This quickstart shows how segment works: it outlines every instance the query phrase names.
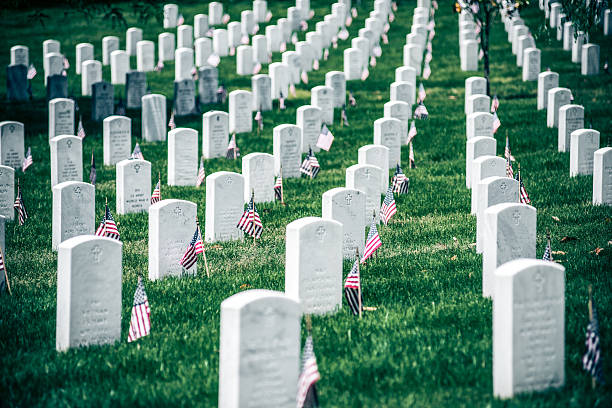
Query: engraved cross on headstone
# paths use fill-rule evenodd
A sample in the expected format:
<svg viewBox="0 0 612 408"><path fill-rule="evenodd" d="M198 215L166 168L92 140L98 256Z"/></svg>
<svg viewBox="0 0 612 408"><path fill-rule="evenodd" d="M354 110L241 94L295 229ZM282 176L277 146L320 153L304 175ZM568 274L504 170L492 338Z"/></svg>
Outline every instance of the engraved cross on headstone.
<svg viewBox="0 0 612 408"><path fill-rule="evenodd" d="M100 247L96 245L91 249L91 253L93 257L93 262L97 264L98 263L100 262L100 258L102 253L102 251Z"/></svg>
<svg viewBox="0 0 612 408"><path fill-rule="evenodd" d="M348 193L345 198L345 199L347 206L350 206L352 199L352 194Z"/></svg>
<svg viewBox="0 0 612 408"><path fill-rule="evenodd" d="M519 225L521 216L519 211L517 210L515 210L512 216L514 220L515 225Z"/></svg>

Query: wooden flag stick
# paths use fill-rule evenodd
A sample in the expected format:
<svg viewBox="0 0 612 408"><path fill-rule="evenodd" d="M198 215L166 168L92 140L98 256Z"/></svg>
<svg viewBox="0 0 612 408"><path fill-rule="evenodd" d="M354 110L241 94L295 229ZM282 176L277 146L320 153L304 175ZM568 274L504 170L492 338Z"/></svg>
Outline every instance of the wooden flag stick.
<svg viewBox="0 0 612 408"><path fill-rule="evenodd" d="M4 266L4 271L5 279L9 295L13 296L12 295L12 293L8 276L6 263L7 265L6 259L2 250L1 245L0 248L0 255L2 258L2 259Z"/></svg>
<svg viewBox="0 0 612 408"><path fill-rule="evenodd" d="M254 200L254 189L252 189L251 201L253 205L253 207L251 211L253 212L253 215L254 215L254 210L255 205ZM257 246L256 245L256 238L254 234L253 236L253 247ZM253 217L253 220L251 221L252 225L254 222L254 216ZM254 225L253 225L250 226L254 229Z"/></svg>
<svg viewBox="0 0 612 408"><path fill-rule="evenodd" d="M210 272L208 264L206 255L206 251L204 247L204 242L203 245L203 258L205 263L205 267L207 276L207 278L210 278ZM197 228L201 239L201 232L200 228L199 221L196 220Z"/></svg>
<svg viewBox="0 0 612 408"><path fill-rule="evenodd" d="M360 320L362 317L362 298L361 283L359 260L360 262L359 252L358 248L356 248L357 268L357 272L359 276L358 298L359 316Z"/></svg>
<svg viewBox="0 0 612 408"><path fill-rule="evenodd" d="M286 205L284 201L284 194L283 185L282 170L282 166L281 164L279 173L281 180L281 203L282 205Z"/></svg>
<svg viewBox="0 0 612 408"><path fill-rule="evenodd" d="M306 327L308 335L311 335L312 329L312 322L310 313L305 315Z"/></svg>
<svg viewBox="0 0 612 408"><path fill-rule="evenodd" d="M593 310L592 289L592 285L590 284L589 283L588 290L589 297L588 302L588 307L589 321L593 320ZM592 377L592 381L591 386L592 384L592 389L596 389L596 381L595 377Z"/></svg>

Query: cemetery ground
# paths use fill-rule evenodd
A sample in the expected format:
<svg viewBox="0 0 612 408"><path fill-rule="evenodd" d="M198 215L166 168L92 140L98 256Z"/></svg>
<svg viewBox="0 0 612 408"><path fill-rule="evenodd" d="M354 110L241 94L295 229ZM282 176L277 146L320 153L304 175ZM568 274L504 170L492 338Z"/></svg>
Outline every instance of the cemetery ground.
<svg viewBox="0 0 612 408"><path fill-rule="evenodd" d="M566 386L557 391L519 396L505 403L492 398L492 302L481 295L482 257L474 251L476 219L469 214L470 191L465 188L465 146L464 79L477 73L460 72L456 14L452 14L450 5L443 1L435 15L436 33L433 43L432 76L424 82L429 119L417 122L418 134L414 141L416 169L408 169L408 146L402 146L402 166L410 180L410 193L396 197L398 212L388 226L379 227L383 246L361 271L365 305L378 307L358 320L345 307L334 315L313 317L313 338L321 379L317 384L322 407L480 406L509 407L612 406L612 386L591 387L591 380L581 364L588 314L588 285L592 285L598 307L604 366L608 384L612 383L612 261L612 212L610 207L596 207L591 204L592 177L569 177L569 153L557 153L557 129L546 128L546 110L536 111L537 82L523 82L498 17L491 38L491 92L500 98L499 115L502 125L496 135L498 153L503 152L506 133L510 138L512 153L520 164L526 188L537 211L537 256L542 257L548 228L552 234L553 257L566 268L565 351ZM285 225L301 217L321 215L321 194L332 188L345 185L345 169L357 161L357 148L373 141L373 122L382 115L396 67L402 66L402 48L416 2L402 1L381 56L366 81L348 81L346 87L354 92L358 106L346 109L351 127L339 127L339 109L331 129L336 138L330 151L317 154L322 169L317 179L284 179L286 207L277 203L258 205L264 228L262 239L254 246L252 240L206 245L211 277L207 278L201 263L198 276L145 282L151 308L151 335L130 344L126 341L133 295L138 274L148 275L148 214L115 215L123 241L122 340L113 346L77 348L59 354L55 349L57 254L51 250L51 198L47 112L42 70L41 42L49 37L58 39L72 63L77 42L93 42L96 59L101 59L101 38L106 35L118 35L123 47L126 30L99 19L90 22L64 8L49 8L44 26L27 19L30 12L3 10L1 63L8 65L10 45L19 44L30 46L30 59L40 72L33 82L34 101L20 104L0 102L0 120L16 120L25 123L26 147L31 146L34 164L25 174L17 172L29 215L26 225L6 224L7 264L13 295L0 297L0 400L3 406L193 405L216 406L218 389L219 309L223 299L252 287L284 291ZM539 39L543 69L548 66L560 74L560 84L571 89L577 103L585 106L585 122L602 133L602 146L610 145L612 122L612 75L583 77L556 40ZM275 125L296 122L296 108L310 101L310 88L324 83L324 73L343 69L342 51L350 40L330 50L330 57L288 101L285 111L264 112L263 134L238 134L237 141L242 155L252 152L272 152L272 130ZM88 174L92 148L97 161L96 222L101 218L106 198L115 211L115 167L102 165L102 125L90 122L90 98L77 97L87 135L83 146L84 174ZM167 143L143 143L140 139L140 110L127 110L132 120L132 147L138 140L146 160L152 161L152 186L161 172L162 198L184 199L197 203L200 223L205 221L205 188L167 186ZM219 64L219 81L229 90L250 89L251 76L236 76L235 59L227 57ZM167 61L164 71L146 73L150 91L173 97L174 65ZM241 172L240 160L205 160L206 174L223 170ZM129 14L128 24L144 28L144 39L156 41L162 25L151 18L145 25ZM535 34L544 16L535 4L520 13ZM203 2L180 3L187 24L208 6ZM223 4L234 21L251 2L235 1ZM178 126L202 130L202 115L176 119ZM80 80L72 65L68 72L70 95L80 95ZM310 27L328 11L329 2L311 1L316 13ZM612 41L601 38L592 41L601 45L602 62L611 54ZM349 31L353 37L367 15L365 2ZM268 1L276 20L288 3ZM202 107L227 111L227 103ZM115 86L116 97L124 93L122 86ZM5 69L1 70L0 82L6 83ZM104 67L104 78L110 78L109 67ZM351 263L344 262L345 276Z"/></svg>

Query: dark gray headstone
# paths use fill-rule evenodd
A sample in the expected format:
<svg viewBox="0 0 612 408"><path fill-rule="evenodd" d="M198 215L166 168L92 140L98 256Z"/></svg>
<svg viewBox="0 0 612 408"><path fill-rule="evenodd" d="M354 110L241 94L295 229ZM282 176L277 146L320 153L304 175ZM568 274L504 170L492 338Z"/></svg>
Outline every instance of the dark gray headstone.
<svg viewBox="0 0 612 408"><path fill-rule="evenodd" d="M215 67L202 67L199 72L199 83L198 90L201 104L212 104L217 102L218 78L218 69Z"/></svg>
<svg viewBox="0 0 612 408"><path fill-rule="evenodd" d="M105 118L114 114L114 89L113 85L105 81L103 81L92 84L92 120L99 122L104 120Z"/></svg>
<svg viewBox="0 0 612 408"><path fill-rule="evenodd" d="M21 64L7 65L7 96L10 101L25 101L29 100L28 84L27 77L27 67Z"/></svg>
<svg viewBox="0 0 612 408"><path fill-rule="evenodd" d="M180 81L174 81L174 107L177 116L184 116L197 114L195 87L195 81L192 79L185 79Z"/></svg>
<svg viewBox="0 0 612 408"><path fill-rule="evenodd" d="M63 75L52 75L47 78L47 100L51 100L57 98L68 98L68 88L67 77Z"/></svg>
<svg viewBox="0 0 612 408"><path fill-rule="evenodd" d="M128 109L141 108L142 104L142 98L146 93L147 89L146 78L146 73L139 71L131 71L126 74L126 91L127 107Z"/></svg>

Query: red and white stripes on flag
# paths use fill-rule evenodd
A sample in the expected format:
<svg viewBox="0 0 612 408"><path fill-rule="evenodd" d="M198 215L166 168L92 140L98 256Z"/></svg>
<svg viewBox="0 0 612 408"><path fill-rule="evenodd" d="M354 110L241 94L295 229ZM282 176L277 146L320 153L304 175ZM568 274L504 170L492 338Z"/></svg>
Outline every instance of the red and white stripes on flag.
<svg viewBox="0 0 612 408"><path fill-rule="evenodd" d="M398 163L396 167L396 170L392 180L392 187L394 193L403 194L407 194L409 190L409 179L406 177Z"/></svg>
<svg viewBox="0 0 612 408"><path fill-rule="evenodd" d="M297 408L305 408L307 397L317 399L315 385L320 378L320 373L319 373L313 346L312 336L309 335L306 340L303 351L302 358L302 367L300 375L298 379ZM311 402L308 407L313 406ZM317 402L314 406L318 406Z"/></svg>
<svg viewBox="0 0 612 408"><path fill-rule="evenodd" d="M243 231L248 235L256 239L260 238L261 234L263 230L263 225L260 218L255 206L254 199L254 195L252 195L249 203L247 207L237 225L237 228Z"/></svg>
<svg viewBox="0 0 612 408"><path fill-rule="evenodd" d="M417 129L415 123L415 121L412 121L409 129L407 138L406 143L408 146L412 141L412 140L417 134Z"/></svg>
<svg viewBox="0 0 612 408"><path fill-rule="evenodd" d="M175 119L175 114L173 109L168 123L168 127L172 130L176 128Z"/></svg>
<svg viewBox="0 0 612 408"><path fill-rule="evenodd" d="M160 201L161 201L161 191L160 182L159 180L157 184L155 187L151 197L151 204L154 204Z"/></svg>
<svg viewBox="0 0 612 408"><path fill-rule="evenodd" d="M276 180L274 187L275 198L278 200L283 201L283 184L282 175L279 175Z"/></svg>
<svg viewBox="0 0 612 408"><path fill-rule="evenodd" d="M186 251L180 261L179 264L186 269L190 269L197 261L197 255L204 252L204 245L201 236L199 225L197 225L194 235Z"/></svg>
<svg viewBox="0 0 612 408"><path fill-rule="evenodd" d="M393 194L393 186L389 185L383 202L380 209L380 216L386 226L389 220L393 217L393 215L397 212L396 205Z"/></svg>
<svg viewBox="0 0 612 408"><path fill-rule="evenodd" d="M96 236L102 236L118 240L120 240L120 235L116 224L108 206L109 205L105 205L105 213L98 228L95 233Z"/></svg>
<svg viewBox="0 0 612 408"><path fill-rule="evenodd" d="M497 111L499 107L500 104L497 95L494 95L494 97L492 101L491 106L490 112L493 113Z"/></svg>
<svg viewBox="0 0 612 408"><path fill-rule="evenodd" d="M148 299L145 291L144 284L141 277L139 275L136 291L135 291L128 338L128 343L150 334L150 309Z"/></svg>
<svg viewBox="0 0 612 408"><path fill-rule="evenodd" d="M424 87L422 83L422 82L419 84L418 97L420 101L424 101L426 97L426 92Z"/></svg>
<svg viewBox="0 0 612 408"><path fill-rule="evenodd" d="M372 256L377 249L381 247L382 243L376 225L376 219L374 216L369 231L366 241L366 244L364 254L361 260L361 263L365 263L368 258Z"/></svg>
<svg viewBox="0 0 612 408"><path fill-rule="evenodd" d="M79 117L78 127L77 136L82 139L84 139L86 136L82 121L82 117Z"/></svg>
<svg viewBox="0 0 612 408"><path fill-rule="evenodd" d="M493 134L495 134L501 125L501 123L497 114L497 112L494 112L493 115Z"/></svg>
<svg viewBox="0 0 612 408"><path fill-rule="evenodd" d="M204 163L203 158L201 158L200 163L198 174L197 176L196 187L200 187L204 181L206 176L205 174Z"/></svg>
<svg viewBox="0 0 612 408"><path fill-rule="evenodd" d="M144 157L142 152L138 143L137 142L132 153L131 158L131 159L135 159L144 160Z"/></svg>
<svg viewBox="0 0 612 408"><path fill-rule="evenodd" d="M414 153L412 141L409 144L409 168L413 169L416 168Z"/></svg>
<svg viewBox="0 0 612 408"><path fill-rule="evenodd" d="M33 160L31 152L31 146L30 148L29 146L26 154L22 162L22 172L25 172L28 167L29 167L33 164Z"/></svg>
<svg viewBox="0 0 612 408"><path fill-rule="evenodd" d="M362 298L360 302L360 296L362 297L361 291L361 287L359 269L359 259L356 259L352 268L345 280L344 287L344 293L348 303L349 307L354 315L359 315L360 307L360 303L363 311L363 303Z"/></svg>
<svg viewBox="0 0 612 408"><path fill-rule="evenodd" d="M37 74L37 71L33 64L30 64L27 73L27 78L28 80L32 80Z"/></svg>
<svg viewBox="0 0 612 408"><path fill-rule="evenodd" d="M14 208L17 212L18 218L18 222L20 226L25 224L25 222L28 217L28 216L22 196L21 190L18 184L18 187L17 196L13 206Z"/></svg>

